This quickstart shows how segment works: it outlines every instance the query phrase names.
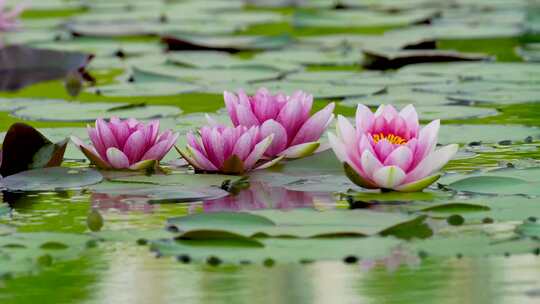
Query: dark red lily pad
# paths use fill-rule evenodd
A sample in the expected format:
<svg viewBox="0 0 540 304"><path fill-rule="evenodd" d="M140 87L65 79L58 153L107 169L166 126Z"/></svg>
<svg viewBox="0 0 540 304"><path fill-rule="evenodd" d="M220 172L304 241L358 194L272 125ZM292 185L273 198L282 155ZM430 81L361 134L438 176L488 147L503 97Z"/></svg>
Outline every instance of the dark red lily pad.
<svg viewBox="0 0 540 304"><path fill-rule="evenodd" d="M34 128L24 123L15 123L10 128L6 134L2 147L2 162L0 166L0 175L7 176L31 169L60 166L62 162L65 151L68 142L67 138L57 143L53 143Z"/></svg>
<svg viewBox="0 0 540 304"><path fill-rule="evenodd" d="M85 70L85 68L93 57L93 55L77 52L70 52L32 48L20 45L12 45L0 49L0 91L15 91L35 83L64 78L70 73L77 72L87 81L93 81L93 79Z"/></svg>

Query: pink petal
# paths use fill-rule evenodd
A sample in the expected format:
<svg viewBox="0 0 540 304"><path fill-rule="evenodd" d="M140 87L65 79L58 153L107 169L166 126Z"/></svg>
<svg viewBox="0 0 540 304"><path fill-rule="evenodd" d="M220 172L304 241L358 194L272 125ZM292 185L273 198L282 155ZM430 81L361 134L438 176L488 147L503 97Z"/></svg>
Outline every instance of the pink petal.
<svg viewBox="0 0 540 304"><path fill-rule="evenodd" d="M426 157L410 172L408 174L405 180L405 183L409 183L423 178L427 176L431 175L438 171L447 163L454 157L458 150L459 146L456 144L451 144L443 147L431 153Z"/></svg>
<svg viewBox="0 0 540 304"><path fill-rule="evenodd" d="M371 129L375 119L373 114L370 109L366 106L362 104L357 105L356 116L356 127L358 132L369 132Z"/></svg>
<svg viewBox="0 0 540 304"><path fill-rule="evenodd" d="M251 107L242 105L238 105L236 109L237 109L237 116L239 124L248 127L254 126L258 126L260 123L259 121L254 114L251 109Z"/></svg>
<svg viewBox="0 0 540 304"><path fill-rule="evenodd" d="M97 120L96 121L96 125L97 135L101 140L105 148L116 147L114 148L119 148L119 146L117 141L114 135L108 126L108 125L103 119L99 119Z"/></svg>
<svg viewBox="0 0 540 304"><path fill-rule="evenodd" d="M387 140L383 139L378 141L375 145L374 149L379 160L385 160L388 155L394 150L394 145Z"/></svg>
<svg viewBox="0 0 540 304"><path fill-rule="evenodd" d="M244 169L249 170L254 167L254 166L261 158L271 144L274 136L270 135L261 141L257 144L255 146L247 158L245 159L244 164Z"/></svg>
<svg viewBox="0 0 540 304"><path fill-rule="evenodd" d="M304 123L296 135L291 144L292 145L296 145L308 142L317 141L319 140L332 118L335 105L334 103L330 103L324 108L315 114Z"/></svg>
<svg viewBox="0 0 540 304"><path fill-rule="evenodd" d="M284 127L273 119L265 121L260 129L260 135L264 138L274 133L274 139L271 144L269 148L266 150L265 155L270 156L275 156L284 150L287 146L288 140L287 133Z"/></svg>
<svg viewBox="0 0 540 304"><path fill-rule="evenodd" d="M373 176L373 180L379 187L387 189L393 189L397 186L401 184L405 178L406 174L399 167L395 166L386 166L381 168L374 172Z"/></svg>
<svg viewBox="0 0 540 304"><path fill-rule="evenodd" d="M117 148L113 147L109 147L111 148L108 148L106 153L108 162L110 163L113 168L120 169L125 169L129 167L129 161L127 156L121 151Z"/></svg>
<svg viewBox="0 0 540 304"><path fill-rule="evenodd" d="M338 160L342 163L346 162L349 160L347 155L346 148L343 142L331 132L328 132L328 137L330 145L334 152Z"/></svg>
<svg viewBox="0 0 540 304"><path fill-rule="evenodd" d="M383 165L371 152L366 150L362 153L361 160L362 170L365 174L365 175L368 179L372 180L374 172L383 167Z"/></svg>
<svg viewBox="0 0 540 304"><path fill-rule="evenodd" d="M139 161L144 153L146 144L144 136L142 131L137 131L133 133L127 140L123 151L128 158L131 164Z"/></svg>
<svg viewBox="0 0 540 304"><path fill-rule="evenodd" d="M408 169L413 160L412 155L412 153L408 147L404 146L401 146L391 152L385 160L384 163L385 166L393 166L391 165L397 166L406 172Z"/></svg>
<svg viewBox="0 0 540 304"><path fill-rule="evenodd" d="M87 132L88 130L89 137L94 147L99 154L102 158L106 158L106 148L98 135L97 130L94 128L89 127L91 126L87 126Z"/></svg>
<svg viewBox="0 0 540 304"><path fill-rule="evenodd" d="M417 146L414 157L416 162L413 166L417 165L419 161L420 161L424 158L435 149L436 143L437 143L438 133L440 126L440 120L434 120L420 130L420 134L419 134Z"/></svg>
<svg viewBox="0 0 540 304"><path fill-rule="evenodd" d="M239 123L237 115L236 107L238 103L238 99L235 94L225 91L224 94L224 99L227 110L229 114L229 116L234 126L240 125L239 124Z"/></svg>
<svg viewBox="0 0 540 304"><path fill-rule="evenodd" d="M403 118L406 122L407 128L410 132L410 136L415 138L418 134L419 125L418 116L417 112L415 108L411 103L404 108L400 111L399 116Z"/></svg>
<svg viewBox="0 0 540 304"><path fill-rule="evenodd" d="M303 112L302 103L298 102L294 100L291 100L282 108L276 120L286 129L289 140L293 139L304 121L301 120L302 110Z"/></svg>
<svg viewBox="0 0 540 304"><path fill-rule="evenodd" d="M197 168L198 169L206 171L217 171L218 169L212 162L201 153L197 150L192 148L188 145L187 148L190 152L191 153L193 158L191 159L196 162Z"/></svg>
<svg viewBox="0 0 540 304"><path fill-rule="evenodd" d="M247 132L243 134L242 134L236 143L233 150L232 155L234 155L238 156L241 160L245 160L248 156L252 149L253 145L253 139L251 134Z"/></svg>

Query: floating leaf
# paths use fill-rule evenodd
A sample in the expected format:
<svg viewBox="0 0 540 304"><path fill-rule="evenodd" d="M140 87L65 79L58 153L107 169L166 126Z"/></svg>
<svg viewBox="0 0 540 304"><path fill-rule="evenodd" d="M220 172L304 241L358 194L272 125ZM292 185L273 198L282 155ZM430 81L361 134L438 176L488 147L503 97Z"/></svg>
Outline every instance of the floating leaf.
<svg viewBox="0 0 540 304"><path fill-rule="evenodd" d="M38 131L32 127L23 123L14 123L5 135L1 151L2 155L0 169L0 175L5 177L14 174L31 169L60 166L63 160L68 140L65 139L57 143L53 143Z"/></svg>
<svg viewBox="0 0 540 304"><path fill-rule="evenodd" d="M54 167L50 168L36 169L22 172L9 176L0 180L0 185L10 191L59 191L73 189L79 189L83 187L99 183L103 178L101 174L94 170L86 168L80 169L60 167Z"/></svg>
<svg viewBox="0 0 540 304"><path fill-rule="evenodd" d="M61 79L70 73L77 72L84 74L84 67L88 64L92 57L91 55L73 52L63 52L51 50L36 49L23 46L13 45L0 49L0 72L2 76L0 79L0 91L15 91L35 83L57 79Z"/></svg>
<svg viewBox="0 0 540 304"><path fill-rule="evenodd" d="M73 102L69 103L61 103L53 105L59 108L55 111L48 111L52 105L48 104L34 106L20 109L14 112L13 115L20 118L32 120L55 121L71 121L92 122L99 118L103 118L107 119L112 116L116 116L122 119L132 118L141 119L151 119L165 117L176 116L182 112L178 107L157 105L117 103L80 103Z"/></svg>

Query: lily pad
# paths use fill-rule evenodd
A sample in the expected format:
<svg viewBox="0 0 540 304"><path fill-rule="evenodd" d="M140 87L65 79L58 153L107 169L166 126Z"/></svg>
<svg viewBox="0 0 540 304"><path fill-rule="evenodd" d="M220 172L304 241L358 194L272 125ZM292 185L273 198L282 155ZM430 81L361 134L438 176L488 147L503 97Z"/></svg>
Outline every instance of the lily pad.
<svg viewBox="0 0 540 304"><path fill-rule="evenodd" d="M151 119L165 117L176 116L182 112L178 107L168 106L139 104L117 103L80 103L72 102L70 103L53 104L59 108L55 111L49 111L52 104L37 105L17 110L12 115L23 119L32 120L55 121L71 121L90 122L94 121L98 118L108 118L112 116L117 116L123 119L131 118L142 119Z"/></svg>
<svg viewBox="0 0 540 304"><path fill-rule="evenodd" d="M287 62L308 65L358 65L362 60L362 55L358 50L345 48L330 51L316 50L293 49L269 51L256 55L255 59L265 60L269 62Z"/></svg>
<svg viewBox="0 0 540 304"><path fill-rule="evenodd" d="M453 51L437 50L408 50L392 51L380 50L364 49L363 51L365 58L363 62L363 66L369 69L380 70L397 69L407 65L419 63L432 62L444 62L467 61L484 61L494 59L484 54L461 53Z"/></svg>
<svg viewBox="0 0 540 304"><path fill-rule="evenodd" d="M488 194L509 194L540 195L540 168L528 168L526 169L506 169L496 170L481 174L475 174L452 182L446 185L448 188L459 191Z"/></svg>
<svg viewBox="0 0 540 304"><path fill-rule="evenodd" d="M63 78L70 73L80 71L84 72L84 68L90 61L92 56L87 54L74 52L65 52L50 50L36 49L24 46L17 45L13 45L0 49L0 72L2 75L0 83L0 91L15 91L35 83Z"/></svg>
<svg viewBox="0 0 540 304"><path fill-rule="evenodd" d="M0 182L0 186L10 191L60 191L74 189L78 189L101 182L103 177L98 171L86 168L79 169L62 167L53 167L47 168L30 170L15 174L2 179Z"/></svg>
<svg viewBox="0 0 540 304"><path fill-rule="evenodd" d="M386 213L362 210L355 210L341 211L335 210L322 212L311 209L297 209L288 211L276 211L272 210L252 211L250 213L224 212L205 213L170 219L168 223L184 233L189 233L195 231L227 231L247 237L313 237L360 236L373 235L385 231L389 228L412 220L415 218L392 213Z"/></svg>
<svg viewBox="0 0 540 304"><path fill-rule="evenodd" d="M288 44L292 41L291 37L287 35L271 36L193 36L184 35L180 36L166 36L162 38L163 42L167 45L169 50L214 50L235 53L241 51L253 51L277 49L281 48Z"/></svg>
<svg viewBox="0 0 540 304"><path fill-rule="evenodd" d="M452 125L442 125L439 132L439 144L462 143L480 142L485 143L495 143L503 140L522 141L529 136L533 138L540 138L540 129L533 127L527 127L516 125Z"/></svg>
<svg viewBox="0 0 540 304"><path fill-rule="evenodd" d="M271 81L269 82L263 82L257 83L258 86L265 87L271 91L277 91L291 94L300 89L310 93L316 98L326 99L341 98L357 96L367 96L376 94L383 91L384 87L375 85L371 86L344 85L340 84L324 83L311 83L291 81Z"/></svg>
<svg viewBox="0 0 540 304"><path fill-rule="evenodd" d="M117 97L122 96L166 96L175 95L192 92L200 90L200 86L188 83L183 83L176 81L163 81L141 82L138 81L130 83L123 83L100 86L90 88L89 91L100 95ZM177 110L179 108L175 108L173 111Z"/></svg>

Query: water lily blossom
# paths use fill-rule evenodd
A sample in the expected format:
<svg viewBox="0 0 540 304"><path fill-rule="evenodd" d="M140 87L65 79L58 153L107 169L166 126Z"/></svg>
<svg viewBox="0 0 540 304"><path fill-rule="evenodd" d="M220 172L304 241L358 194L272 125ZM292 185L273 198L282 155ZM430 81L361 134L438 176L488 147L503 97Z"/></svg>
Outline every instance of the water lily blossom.
<svg viewBox="0 0 540 304"><path fill-rule="evenodd" d="M187 135L187 146L185 150L177 149L184 159L198 171L209 172L217 172L229 174L242 174L251 170L266 168L278 162L283 157L277 157L272 160L268 160L264 155L268 148L270 147L275 136L271 134L264 135L262 131L256 126L249 127L241 126L234 127L216 126L205 126L199 130L200 137L195 136L191 131Z"/></svg>
<svg viewBox="0 0 540 304"><path fill-rule="evenodd" d="M175 143L179 135L169 130L159 134L159 121L155 120L146 124L133 118L122 120L116 117L112 117L108 123L102 119L97 119L94 127L87 127L92 146L85 145L79 138L72 136L71 139L93 164L102 169L119 169L140 170L154 166L168 153Z"/></svg>
<svg viewBox="0 0 540 304"><path fill-rule="evenodd" d="M283 156L287 158L297 158L309 155L316 151L320 147L319 139L333 119L334 102L329 104L318 112L310 116L313 102L313 96L302 91L297 91L291 97L280 93L273 96L266 88L261 88L252 96L248 96L241 90L236 94L225 91L224 98L227 110L234 126L242 125L247 127L258 126L263 137L272 134L276 136L265 153L267 157Z"/></svg>
<svg viewBox="0 0 540 304"><path fill-rule="evenodd" d="M20 25L18 18L27 5L25 4L21 4L17 5L9 11L5 9L5 0L0 0L0 32L9 31L17 29Z"/></svg>
<svg viewBox="0 0 540 304"><path fill-rule="evenodd" d="M338 116L337 129L337 136L329 132L329 141L338 159L344 163L345 171L350 180L363 188L391 190L406 192L420 191L435 182L440 176L439 170L457 153L458 145L452 144L436 149L440 120L435 120L420 129L417 112L412 105L408 105L399 112L392 105L381 105L374 114L365 106L360 104L357 109L356 116L356 128L343 116Z"/></svg>

